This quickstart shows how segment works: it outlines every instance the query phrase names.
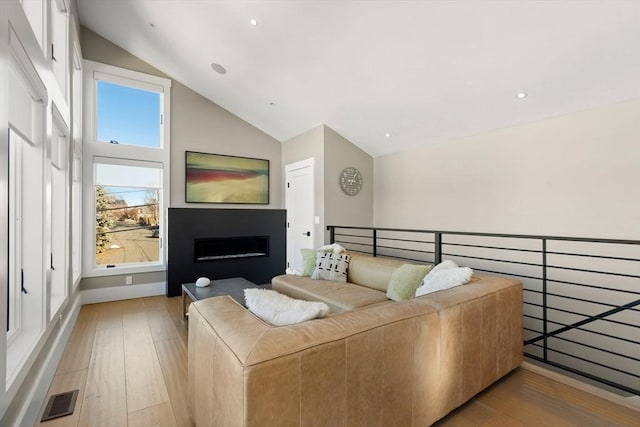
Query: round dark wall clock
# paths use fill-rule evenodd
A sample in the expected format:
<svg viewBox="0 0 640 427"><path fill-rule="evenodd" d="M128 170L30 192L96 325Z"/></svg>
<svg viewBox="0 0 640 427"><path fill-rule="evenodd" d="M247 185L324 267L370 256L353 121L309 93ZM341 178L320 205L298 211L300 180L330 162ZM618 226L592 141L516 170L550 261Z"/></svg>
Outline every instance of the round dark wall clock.
<svg viewBox="0 0 640 427"><path fill-rule="evenodd" d="M341 172L340 177L340 186L344 193L350 196L354 196L360 192L362 185L362 175L359 170L353 167L347 167Z"/></svg>

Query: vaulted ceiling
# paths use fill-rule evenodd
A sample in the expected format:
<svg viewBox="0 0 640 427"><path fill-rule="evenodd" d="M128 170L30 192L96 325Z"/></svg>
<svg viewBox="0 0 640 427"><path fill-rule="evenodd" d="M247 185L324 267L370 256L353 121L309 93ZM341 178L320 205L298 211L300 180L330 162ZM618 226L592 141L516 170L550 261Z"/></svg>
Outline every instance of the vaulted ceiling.
<svg viewBox="0 0 640 427"><path fill-rule="evenodd" d="M282 142L323 122L375 157L426 144L445 143L453 139L640 97L640 1L439 1L273 0L253 1L231 0L78 0L81 23ZM212 62L221 65L227 72L222 75L211 68ZM516 95L522 91L528 95L520 100Z"/></svg>

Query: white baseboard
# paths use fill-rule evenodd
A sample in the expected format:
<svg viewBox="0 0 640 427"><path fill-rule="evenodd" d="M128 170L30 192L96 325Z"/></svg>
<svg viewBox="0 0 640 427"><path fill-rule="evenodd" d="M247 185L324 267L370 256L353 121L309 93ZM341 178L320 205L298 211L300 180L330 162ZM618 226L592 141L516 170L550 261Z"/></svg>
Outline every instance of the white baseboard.
<svg viewBox="0 0 640 427"><path fill-rule="evenodd" d="M24 400L25 404L18 414L15 425L26 426L33 426L39 419L43 404L48 395L48 391L67 343L77 319L81 306L81 296L78 294L72 304L71 310L62 324L58 333L42 365L31 389Z"/></svg>
<svg viewBox="0 0 640 427"><path fill-rule="evenodd" d="M82 297L82 305L89 304L106 302L129 299L153 296L162 295L166 294L166 282L157 282L148 284L130 285L92 289L83 290L80 292Z"/></svg>

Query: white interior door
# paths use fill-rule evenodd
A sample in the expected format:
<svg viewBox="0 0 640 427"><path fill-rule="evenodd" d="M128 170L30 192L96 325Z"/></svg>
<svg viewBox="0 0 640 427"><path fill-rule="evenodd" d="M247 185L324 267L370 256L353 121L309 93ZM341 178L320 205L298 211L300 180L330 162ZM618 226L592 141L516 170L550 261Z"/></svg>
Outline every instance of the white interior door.
<svg viewBox="0 0 640 427"><path fill-rule="evenodd" d="M312 158L291 164L286 166L286 190L287 228L287 266L298 271L302 271L302 260L300 248L315 248L314 217L314 159Z"/></svg>

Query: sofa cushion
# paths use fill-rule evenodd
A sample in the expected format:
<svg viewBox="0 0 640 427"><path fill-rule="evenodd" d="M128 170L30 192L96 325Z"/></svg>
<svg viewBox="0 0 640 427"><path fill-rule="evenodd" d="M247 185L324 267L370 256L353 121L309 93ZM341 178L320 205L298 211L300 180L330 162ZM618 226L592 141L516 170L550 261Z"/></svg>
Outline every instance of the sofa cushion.
<svg viewBox="0 0 640 427"><path fill-rule="evenodd" d="M362 255L352 254L347 277L348 282L378 290L383 292L387 291L389 281L393 272L404 263L396 259L392 259L380 257L374 257L366 255Z"/></svg>
<svg viewBox="0 0 640 427"><path fill-rule="evenodd" d="M389 300L384 293L369 288L348 283L344 283L321 280L314 280L306 277L286 275L282 275L272 278L272 289L285 294L293 298L315 301L321 301L326 303L330 308L332 313L337 313L352 310L356 308Z"/></svg>
<svg viewBox="0 0 640 427"><path fill-rule="evenodd" d="M416 290L429 271L431 267L426 265L420 265L404 264L396 269L392 275L387 290L386 295L390 300L398 301L410 299L415 296Z"/></svg>
<svg viewBox="0 0 640 427"><path fill-rule="evenodd" d="M347 270L349 266L350 259L350 255L346 254L324 253L319 251L317 255L316 265L312 275L312 279L319 279L340 282L347 282Z"/></svg>

